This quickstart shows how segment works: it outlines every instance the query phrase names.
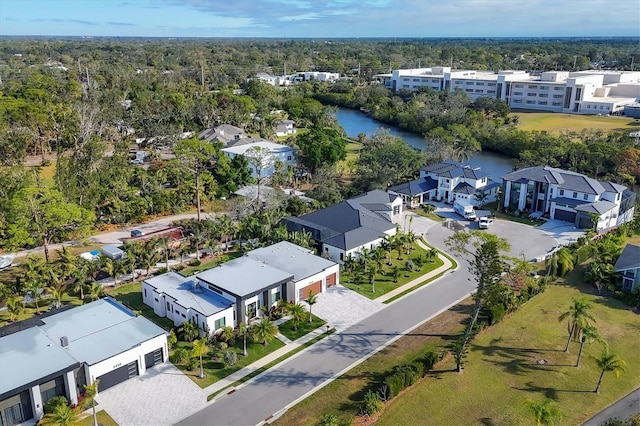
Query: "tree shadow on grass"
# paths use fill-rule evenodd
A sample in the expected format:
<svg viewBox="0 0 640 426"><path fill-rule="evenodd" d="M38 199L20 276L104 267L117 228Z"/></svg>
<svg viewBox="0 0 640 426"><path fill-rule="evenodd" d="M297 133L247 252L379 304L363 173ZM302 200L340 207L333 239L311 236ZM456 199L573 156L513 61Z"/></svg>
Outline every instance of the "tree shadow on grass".
<svg viewBox="0 0 640 426"><path fill-rule="evenodd" d="M593 393L592 389L587 390L573 389L557 389L549 387L536 386L533 382L530 381L525 384L525 387L510 387L513 389L528 392L535 392L543 394L547 398L552 399L556 401L558 400L558 393L564 392L569 393Z"/></svg>

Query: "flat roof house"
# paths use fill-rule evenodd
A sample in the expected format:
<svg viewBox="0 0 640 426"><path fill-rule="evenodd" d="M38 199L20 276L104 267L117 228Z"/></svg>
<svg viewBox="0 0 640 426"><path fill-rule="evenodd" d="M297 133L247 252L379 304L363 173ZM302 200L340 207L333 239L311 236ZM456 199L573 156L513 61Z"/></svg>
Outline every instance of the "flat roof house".
<svg viewBox="0 0 640 426"><path fill-rule="evenodd" d="M546 166L536 166L515 171L503 177L504 195L503 205L508 210L532 213L548 214L550 218L574 223L576 227L600 230L607 229L623 224L633 219L635 200L635 194L624 186L612 182L600 181L579 173Z"/></svg>
<svg viewBox="0 0 640 426"><path fill-rule="evenodd" d="M261 308L265 307L270 308L280 300L296 302L306 298L311 290L317 294L339 283L339 264L315 255L312 251L288 242L281 242L270 246L250 251L243 256L189 277L185 277L176 272L171 272L145 280L142 287L144 303L152 307L157 315L172 319L176 326L190 320L195 321L202 334L214 333L225 326L235 327L241 322L247 323L262 316Z"/></svg>
<svg viewBox="0 0 640 426"><path fill-rule="evenodd" d="M168 351L165 331L144 317L138 317L130 310L113 299L106 298L91 303L0 328L0 417L3 425L32 424L42 417L44 404L54 396L64 396L72 403L76 403L84 385L99 379L99 391L103 391L132 377L143 374L147 369L168 359Z"/></svg>
<svg viewBox="0 0 640 426"><path fill-rule="evenodd" d="M281 161L287 167L291 167L296 164L295 155L293 147L279 144L262 139L253 139L245 144L245 142L227 146L221 150L227 156L232 159L239 155L249 157L253 156L257 159L262 157L262 164L258 167L250 161L249 168L254 178L263 178L271 176L275 173L275 165L276 161Z"/></svg>
<svg viewBox="0 0 640 426"><path fill-rule="evenodd" d="M396 235L396 224L401 217L402 209L402 198L394 194L390 194L380 190L375 190L323 209L298 217L285 217L283 222L289 231L301 231L310 232L323 254L327 253L334 262L343 262L348 255L356 256L363 247L370 248L375 247L387 236Z"/></svg>

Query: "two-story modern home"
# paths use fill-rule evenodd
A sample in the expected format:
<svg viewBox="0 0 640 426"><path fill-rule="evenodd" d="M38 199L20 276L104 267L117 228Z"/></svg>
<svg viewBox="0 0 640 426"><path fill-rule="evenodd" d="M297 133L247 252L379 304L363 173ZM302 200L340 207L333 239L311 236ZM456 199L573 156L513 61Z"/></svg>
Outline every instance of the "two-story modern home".
<svg viewBox="0 0 640 426"><path fill-rule="evenodd" d="M536 166L515 171L503 177L504 193L503 205L508 210L531 214L546 215L553 219L574 223L576 227L600 230L611 228L633 220L635 194L624 186L611 182L603 182L575 172L558 169L547 166Z"/></svg>
<svg viewBox="0 0 640 426"><path fill-rule="evenodd" d="M106 298L77 307L69 307L0 328L0 425L33 424L44 415L44 403L54 397L63 395L71 404L77 404L79 395L84 391L84 385L99 381L99 391L103 391L133 377L144 374L146 370L164 362L168 357L166 332L146 318L139 316L113 299Z"/></svg>
<svg viewBox="0 0 640 426"><path fill-rule="evenodd" d="M403 204L400 196L379 190L375 190L323 209L298 217L285 217L283 222L289 231L301 231L310 232L316 242L321 253L336 262L343 262L349 254L355 257L362 248L372 248L376 246L386 237L396 234L396 225L401 217Z"/></svg>
<svg viewBox="0 0 640 426"><path fill-rule="evenodd" d="M621 288L626 291L632 291L640 287L640 246L629 244L624 247L624 248L614 266L614 271L621 273Z"/></svg>
<svg viewBox="0 0 640 426"><path fill-rule="evenodd" d="M420 178L413 181L394 186L387 189L389 193L399 195L408 207L414 208L431 200L442 201L450 204L461 199L473 205L477 205L495 201L498 189L500 185L490 179L488 174L483 172L479 169L451 160L446 161L425 166L420 170ZM485 194L480 197L480 193Z"/></svg>
<svg viewBox="0 0 640 426"><path fill-rule="evenodd" d="M235 327L241 322L248 323L262 316L262 307L271 308L280 300L296 303L306 298L311 290L317 294L339 283L339 264L315 255L312 251L288 242L281 242L270 246L250 251L243 256L189 277L185 277L174 271L145 280L142 286L143 302L152 307L157 315L171 319L177 327L188 320L196 323L202 335L216 332L225 326Z"/></svg>

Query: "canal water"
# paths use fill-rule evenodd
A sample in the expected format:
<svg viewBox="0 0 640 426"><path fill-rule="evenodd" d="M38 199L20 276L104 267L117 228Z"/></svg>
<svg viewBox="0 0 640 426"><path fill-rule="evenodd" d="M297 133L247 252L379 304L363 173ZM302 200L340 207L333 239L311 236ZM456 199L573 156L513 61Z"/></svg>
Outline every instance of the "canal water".
<svg viewBox="0 0 640 426"><path fill-rule="evenodd" d="M356 138L358 134L364 133L371 137L379 128L388 129L391 135L401 138L408 144L413 147L423 150L426 148L424 139L416 134L405 131L396 127L381 123L373 119L369 116L359 111L345 108L338 108L336 115L338 123L344 128L347 135L352 138ZM478 152L472 156L467 163L473 167L480 167L482 171L487 172L494 181L501 182L501 176L502 176L512 171L516 161L511 158L497 154L488 152Z"/></svg>

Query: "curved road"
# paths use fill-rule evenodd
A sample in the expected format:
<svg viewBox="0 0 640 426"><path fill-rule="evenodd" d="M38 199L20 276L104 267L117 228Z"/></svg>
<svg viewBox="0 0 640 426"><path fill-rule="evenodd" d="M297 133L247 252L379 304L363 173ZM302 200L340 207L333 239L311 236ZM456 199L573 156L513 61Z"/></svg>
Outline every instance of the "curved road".
<svg viewBox="0 0 640 426"><path fill-rule="evenodd" d="M358 323L341 332L331 335L306 350L239 387L234 393L222 397L196 413L180 421L178 425L256 425L275 417L285 409L290 407L391 343L425 322L467 297L476 287L463 261L457 271L450 272L438 280L393 303ZM454 232L438 225L429 234L429 242L440 248L444 248L443 239Z"/></svg>

